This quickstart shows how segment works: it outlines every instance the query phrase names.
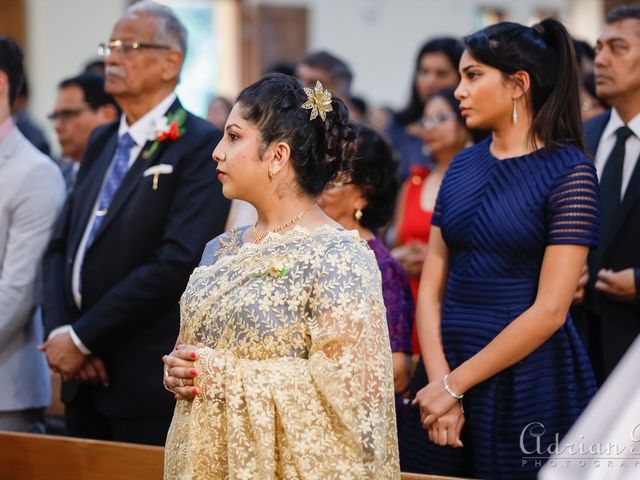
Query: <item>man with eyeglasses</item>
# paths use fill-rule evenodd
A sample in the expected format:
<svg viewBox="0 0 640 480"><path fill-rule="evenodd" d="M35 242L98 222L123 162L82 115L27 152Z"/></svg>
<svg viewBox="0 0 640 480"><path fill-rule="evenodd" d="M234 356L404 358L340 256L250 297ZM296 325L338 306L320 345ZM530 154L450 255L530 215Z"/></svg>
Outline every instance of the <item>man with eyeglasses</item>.
<svg viewBox="0 0 640 480"><path fill-rule="evenodd" d="M146 1L135 3L114 26L110 40L100 48L106 64L105 90L116 99L123 112L119 121L94 129L74 184L45 257L45 324L48 336L42 347L50 365L63 379L62 400L66 403L65 416L68 433L74 436L159 445L163 445L176 402L163 388L161 355L172 349L179 330L179 299L207 241L223 231L229 204L222 195L211 153L222 134L207 122L185 111L174 93L186 52L186 30L169 7Z"/></svg>
<svg viewBox="0 0 640 480"><path fill-rule="evenodd" d="M62 152L61 168L68 190L73 186L81 160L86 150L91 132L98 126L115 121L119 117L120 110L113 97L104 91L104 79L94 74L84 73L64 80L58 85L58 93L53 112L48 116L53 124Z"/></svg>

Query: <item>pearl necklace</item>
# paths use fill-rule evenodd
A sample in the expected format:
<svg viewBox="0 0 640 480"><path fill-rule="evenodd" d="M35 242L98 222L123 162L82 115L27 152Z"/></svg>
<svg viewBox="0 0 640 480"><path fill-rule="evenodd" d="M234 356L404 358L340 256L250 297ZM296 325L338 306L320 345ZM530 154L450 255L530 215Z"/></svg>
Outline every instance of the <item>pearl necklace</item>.
<svg viewBox="0 0 640 480"><path fill-rule="evenodd" d="M256 244L261 242L267 236L269 232L277 233L282 231L290 227L300 220L309 210L317 205L317 202L310 207L300 212L295 216L290 219L286 222L276 227L269 230L259 231L257 228L257 222L253 225L253 229L250 235L252 242Z"/></svg>

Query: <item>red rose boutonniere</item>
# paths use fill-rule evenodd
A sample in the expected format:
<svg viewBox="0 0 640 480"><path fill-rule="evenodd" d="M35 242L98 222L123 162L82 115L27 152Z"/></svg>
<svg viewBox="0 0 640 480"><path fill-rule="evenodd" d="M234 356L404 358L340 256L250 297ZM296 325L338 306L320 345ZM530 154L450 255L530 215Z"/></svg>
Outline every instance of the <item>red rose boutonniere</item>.
<svg viewBox="0 0 640 480"><path fill-rule="evenodd" d="M186 119L186 112L182 108L170 114L159 119L155 122L154 129L152 136L153 143L143 152L143 158L148 160L155 154L161 143L169 140L172 141L178 140L185 132L184 123Z"/></svg>

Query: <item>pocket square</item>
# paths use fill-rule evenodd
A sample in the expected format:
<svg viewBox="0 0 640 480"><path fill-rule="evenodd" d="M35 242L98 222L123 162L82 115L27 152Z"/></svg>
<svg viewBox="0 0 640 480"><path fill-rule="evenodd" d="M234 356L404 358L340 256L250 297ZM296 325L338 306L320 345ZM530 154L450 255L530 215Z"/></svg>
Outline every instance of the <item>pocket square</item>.
<svg viewBox="0 0 640 480"><path fill-rule="evenodd" d="M167 164L157 164L159 165L154 165L146 169L143 174L144 177L154 175L169 174L173 172L173 165Z"/></svg>
<svg viewBox="0 0 640 480"><path fill-rule="evenodd" d="M143 174L144 177L153 175L153 183L152 187L154 191L158 189L158 184L159 176L163 174L171 174L173 171L173 166L169 164L160 164L149 167L145 170Z"/></svg>

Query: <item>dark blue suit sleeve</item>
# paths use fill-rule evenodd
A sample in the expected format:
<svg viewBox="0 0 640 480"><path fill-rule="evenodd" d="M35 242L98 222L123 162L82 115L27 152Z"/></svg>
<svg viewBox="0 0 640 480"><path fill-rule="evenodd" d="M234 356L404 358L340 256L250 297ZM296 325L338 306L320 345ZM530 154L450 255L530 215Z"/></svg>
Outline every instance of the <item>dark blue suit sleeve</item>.
<svg viewBox="0 0 640 480"><path fill-rule="evenodd" d="M74 304L69 291L65 287L67 283L66 274L72 263L71 253L67 251L71 229L74 194L72 189L68 194L62 210L57 220L43 260L43 319L45 330L45 338L55 328L72 323L78 315L78 311ZM76 179L76 185L80 182L87 171L91 169L92 159L96 157L99 150L104 147L104 143L114 127L115 123L96 128L92 133Z"/></svg>
<svg viewBox="0 0 640 480"><path fill-rule="evenodd" d="M43 260L43 318L45 330L45 337L57 327L71 323L75 315L72 307L67 300L67 296L65 288L66 244L70 225L71 207L71 202L69 196L58 219Z"/></svg>

